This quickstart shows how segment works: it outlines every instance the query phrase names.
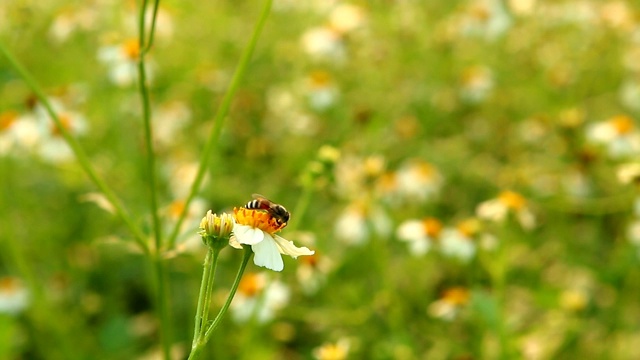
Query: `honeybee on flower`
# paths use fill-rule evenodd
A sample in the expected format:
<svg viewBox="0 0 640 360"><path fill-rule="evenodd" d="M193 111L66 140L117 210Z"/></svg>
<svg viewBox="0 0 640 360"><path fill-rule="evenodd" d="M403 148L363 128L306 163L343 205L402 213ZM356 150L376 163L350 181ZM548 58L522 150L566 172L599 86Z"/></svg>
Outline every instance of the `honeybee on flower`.
<svg viewBox="0 0 640 360"><path fill-rule="evenodd" d="M296 247L293 242L285 239L276 234L286 226L290 216L288 211L281 205L275 203L257 194L257 199L248 202L244 207L234 208L233 212L236 223L233 230L233 235L230 240L230 246L241 249L243 245L250 245L254 253L254 264L276 271L281 271L284 267L281 253L296 258L302 255L313 255L315 252L305 247Z"/></svg>

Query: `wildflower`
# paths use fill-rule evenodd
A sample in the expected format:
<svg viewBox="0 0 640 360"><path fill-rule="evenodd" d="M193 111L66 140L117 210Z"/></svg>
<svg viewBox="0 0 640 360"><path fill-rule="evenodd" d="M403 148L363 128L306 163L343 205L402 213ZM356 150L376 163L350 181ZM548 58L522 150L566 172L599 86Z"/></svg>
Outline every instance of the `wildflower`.
<svg viewBox="0 0 640 360"><path fill-rule="evenodd" d="M588 304L589 300L589 297L586 291L582 289L569 289L563 291L560 296L560 303L561 307L565 309L570 311L577 312L584 310Z"/></svg>
<svg viewBox="0 0 640 360"><path fill-rule="evenodd" d="M24 286L21 280L15 277L6 276L4 277L0 277L0 314L16 315L23 311L29 305L29 292Z"/></svg>
<svg viewBox="0 0 640 360"><path fill-rule="evenodd" d="M427 218L423 220L408 220L402 223L397 230L397 236L399 240L407 242L409 244L410 252L415 256L420 256L428 252L431 247L433 241L437 239L442 229L442 224L436 218Z"/></svg>
<svg viewBox="0 0 640 360"><path fill-rule="evenodd" d="M333 343L325 343L318 347L313 350L313 357L317 360L342 360L347 359L350 347L350 342L345 338L340 338L337 342Z"/></svg>
<svg viewBox="0 0 640 360"><path fill-rule="evenodd" d="M587 130L587 139L593 143L604 145L608 152L609 156L615 159L638 155L640 152L640 134L635 127L634 120L630 117L626 115L618 115L592 125Z"/></svg>
<svg viewBox="0 0 640 360"><path fill-rule="evenodd" d="M109 69L109 79L115 84L121 87L126 87L132 85L137 78L137 64L140 54L140 46L137 39L129 39L120 44L110 45L101 47L98 51L98 60L106 65ZM147 66L147 79L152 78L152 66Z"/></svg>
<svg viewBox="0 0 640 360"><path fill-rule="evenodd" d="M321 60L330 60L336 63L343 63L346 57L346 51L341 34L337 31L329 26L321 26L309 29L303 34L301 40L302 46L305 52L312 57Z"/></svg>
<svg viewBox="0 0 640 360"><path fill-rule="evenodd" d="M333 264L327 256L321 256L316 252L314 255L308 256L301 259L300 264L297 269L296 275L299 283L303 290L307 294L313 294L326 282L327 274L331 271Z"/></svg>
<svg viewBox="0 0 640 360"><path fill-rule="evenodd" d="M365 17L363 9L353 4L339 4L330 13L328 21L331 28L341 34L346 34L362 26L365 19Z"/></svg>
<svg viewBox="0 0 640 360"><path fill-rule="evenodd" d="M453 321L460 311L470 300L470 291L462 287L452 287L445 290L440 298L429 305L428 312L431 316L447 321Z"/></svg>
<svg viewBox="0 0 640 360"><path fill-rule="evenodd" d="M482 38L491 41L496 39L504 34L511 26L512 20L502 5L502 2L497 0L475 0L467 7L458 22L459 30L463 35L471 37Z"/></svg>
<svg viewBox="0 0 640 360"><path fill-rule="evenodd" d="M473 66L464 69L461 79L461 87L460 94L462 99L473 104L479 103L485 100L490 94L494 86L493 72L490 68L483 66Z"/></svg>
<svg viewBox="0 0 640 360"><path fill-rule="evenodd" d="M201 235L203 242L208 246L220 248L226 245L233 229L235 223L233 217L229 214L224 213L219 216L213 213L210 209L200 223L200 230L198 234Z"/></svg>
<svg viewBox="0 0 640 360"><path fill-rule="evenodd" d="M633 183L637 184L640 183L640 163L635 162L622 164L618 167L616 174L619 181L623 184L628 184Z"/></svg>
<svg viewBox="0 0 640 360"><path fill-rule="evenodd" d="M396 171L396 178L398 191L403 198L411 202L422 203L433 199L438 195L442 187L444 180L438 169L429 163L419 159L413 159L405 163Z"/></svg>
<svg viewBox="0 0 640 360"><path fill-rule="evenodd" d="M270 281L265 273L249 273L244 275L238 287L238 290L231 305L232 317L239 322L245 322L254 317L262 324L270 320L275 316L275 312L283 308L288 304L290 296L289 288L284 284L278 281Z"/></svg>
<svg viewBox="0 0 640 360"><path fill-rule="evenodd" d="M241 244L251 245L252 249L255 254L254 259L254 264L276 271L280 271L285 267L281 256L281 253L295 258L302 255L313 255L314 252L305 247L296 247L293 243L275 234L287 225L280 223L267 212L260 210L241 208L234 208L234 215L236 223L233 230L234 235L231 239L230 244L237 248L241 248Z"/></svg>
<svg viewBox="0 0 640 360"><path fill-rule="evenodd" d="M440 235L440 251L446 256L456 258L465 262L471 260L475 254L477 249L474 241L474 237L479 231L479 224L477 220L472 218L461 222L454 228L445 228Z"/></svg>
<svg viewBox="0 0 640 360"><path fill-rule="evenodd" d="M324 71L313 71L308 77L305 82L304 87L310 107L315 110L320 111L325 110L334 105L339 95L338 90L331 78L330 74Z"/></svg>
<svg viewBox="0 0 640 360"><path fill-rule="evenodd" d="M476 211L479 218L486 219L497 222L503 222L511 210L514 213L518 221L523 228L528 230L533 228L535 225L535 218L533 214L527 206L526 199L516 192L510 191L503 191L498 197L484 202L479 205Z"/></svg>
<svg viewBox="0 0 640 360"><path fill-rule="evenodd" d="M354 203L345 208L339 217L335 224L334 231L338 239L349 245L359 245L365 243L371 235L371 229L377 235L387 237L391 231L391 222L388 216L382 209L372 204Z"/></svg>

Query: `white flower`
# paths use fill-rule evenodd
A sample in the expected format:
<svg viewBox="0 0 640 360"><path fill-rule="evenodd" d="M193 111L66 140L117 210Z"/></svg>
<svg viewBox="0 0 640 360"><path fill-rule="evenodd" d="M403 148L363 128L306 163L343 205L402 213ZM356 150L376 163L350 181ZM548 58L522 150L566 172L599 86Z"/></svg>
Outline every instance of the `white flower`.
<svg viewBox="0 0 640 360"><path fill-rule="evenodd" d="M304 255L313 255L315 252L305 247L296 247L293 243L275 234L278 231L282 229L285 225L279 223L267 212L259 210L240 208L234 208L234 214L236 221L233 232L234 234L230 241L231 246L241 249L241 244L251 245L254 255L254 263L258 266L264 267L276 271L280 271L284 268L284 264L281 254L289 255L294 258Z"/></svg>
<svg viewBox="0 0 640 360"><path fill-rule="evenodd" d="M616 159L640 155L640 133L638 132L633 119L625 115L618 115L604 121L593 124L587 130L586 138L594 144L600 144L605 146L611 158Z"/></svg>
<svg viewBox="0 0 640 360"><path fill-rule="evenodd" d="M396 173L395 180L397 186L397 190L403 198L410 202L421 203L432 200L440 193L444 180L439 170L429 163L418 159L413 159L403 164Z"/></svg>
<svg viewBox="0 0 640 360"><path fill-rule="evenodd" d="M513 212L517 220L524 229L529 230L535 227L536 218L527 206L526 199L519 194L512 191L503 191L498 197L486 201L480 204L479 205L476 211L478 217L499 223L504 222L509 212Z"/></svg>
<svg viewBox="0 0 640 360"><path fill-rule="evenodd" d="M308 30L302 35L301 43L304 50L308 55L321 60L327 59L339 63L343 62L346 57L346 51L340 33L333 29L327 26L322 27L315 27Z"/></svg>
<svg viewBox="0 0 640 360"><path fill-rule="evenodd" d="M408 220L402 223L397 229L396 234L399 240L407 242L409 245L410 252L415 256L419 256L423 255L429 251L432 245L433 240L438 236L442 227L439 221L433 218L429 218L424 220Z"/></svg>
<svg viewBox="0 0 640 360"><path fill-rule="evenodd" d="M23 311L29 305L29 292L23 284L21 280L16 277L0 277L0 314L5 313L3 314L15 315Z"/></svg>
<svg viewBox="0 0 640 360"><path fill-rule="evenodd" d="M246 322L255 316L256 320L262 324L270 320L275 316L275 312L283 308L288 304L290 296L289 288L284 284L278 281L269 281L268 276L263 273L249 273L244 275L238 288L238 291L231 305L232 317L239 322Z"/></svg>

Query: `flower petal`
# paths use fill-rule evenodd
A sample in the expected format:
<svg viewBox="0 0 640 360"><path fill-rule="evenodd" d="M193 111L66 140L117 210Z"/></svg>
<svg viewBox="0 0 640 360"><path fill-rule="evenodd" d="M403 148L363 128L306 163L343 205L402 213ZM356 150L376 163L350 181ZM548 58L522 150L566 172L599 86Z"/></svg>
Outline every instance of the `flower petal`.
<svg viewBox="0 0 640 360"><path fill-rule="evenodd" d="M245 244L254 245L258 243L262 242L265 236L263 231L259 229L250 226L238 224L235 224L233 232L236 237L237 241L241 244Z"/></svg>
<svg viewBox="0 0 640 360"><path fill-rule="evenodd" d="M260 266L276 271L282 271L284 267L284 264L278 248L278 247L271 236L266 236L263 241L252 245L252 249L255 254L254 259L254 264Z"/></svg>
<svg viewBox="0 0 640 360"><path fill-rule="evenodd" d="M277 247L280 253L291 256L291 257L296 258L302 255L312 255L316 252L311 250L306 247L299 247L301 248L295 246L292 241L289 241L277 235L273 235L274 240Z"/></svg>
<svg viewBox="0 0 640 360"><path fill-rule="evenodd" d="M229 240L229 245L233 247L234 248L238 249L242 249L243 248L241 244L238 241L235 235L232 235Z"/></svg>

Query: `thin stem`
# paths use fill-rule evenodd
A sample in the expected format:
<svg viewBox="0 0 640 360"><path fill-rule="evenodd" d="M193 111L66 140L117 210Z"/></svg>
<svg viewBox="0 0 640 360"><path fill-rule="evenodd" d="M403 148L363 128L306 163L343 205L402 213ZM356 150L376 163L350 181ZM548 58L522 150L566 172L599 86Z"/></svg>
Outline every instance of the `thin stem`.
<svg viewBox="0 0 640 360"><path fill-rule="evenodd" d="M197 308L195 320L194 336L193 338L192 347L195 346L200 339L201 333L208 321L208 314L210 306L210 302L213 285L213 281L215 277L215 271L220 250L209 247L204 263L204 267Z"/></svg>
<svg viewBox="0 0 640 360"><path fill-rule="evenodd" d="M303 192L299 198L297 203L292 214L297 219L288 228L289 231L293 231L297 229L306 211L311 200L312 195L313 191L313 184L309 184L305 183L303 188Z"/></svg>
<svg viewBox="0 0 640 360"><path fill-rule="evenodd" d="M155 0L154 5L151 22L151 27L150 29L148 41L147 40L146 46L143 47L143 43L141 41L140 47L141 45L141 54L145 55L150 50L153 45L153 43L155 36L154 37L155 33L156 22L159 4L160 0ZM144 16L144 11L143 14Z"/></svg>
<svg viewBox="0 0 640 360"><path fill-rule="evenodd" d="M228 113L233 98L247 69L259 37L271 9L272 0L267 0L265 4L259 19L254 28L252 35L248 44L245 48L234 74L229 87L223 98L214 118L214 123L210 134L201 156L198 171L191 188L183 209L173 229L168 241L168 249L173 248L182 224L185 218L190 204L200 189L209 161L220 135L224 120Z"/></svg>
<svg viewBox="0 0 640 360"><path fill-rule="evenodd" d="M166 285L167 281L166 271L161 254L158 252L154 253L153 266L156 284L156 299L160 322L160 334L163 357L166 360L170 360L171 337L169 320L170 320L168 308L168 299Z"/></svg>
<svg viewBox="0 0 640 360"><path fill-rule="evenodd" d="M213 332L219 324L229 307L234 297L247 265L253 253L251 246L245 245L243 251L244 249L244 254L243 259L233 284L228 297L225 303L215 318L212 323L206 331L204 341L206 343L208 342Z"/></svg>
<svg viewBox="0 0 640 360"><path fill-rule="evenodd" d="M119 199L102 178L100 177L83 149L77 141L62 124L58 116L48 100L44 92L31 75L5 47L4 44L0 43L0 52L2 52L14 69L25 82L29 86L52 119L60 133L73 152L81 167L91 180L104 195L113 206L116 214L125 224L133 235L134 239L146 255L150 253L145 237L141 231L135 224L131 216Z"/></svg>
<svg viewBox="0 0 640 360"><path fill-rule="evenodd" d="M244 246L244 252L243 259L227 299L225 303L213 321L210 325L205 322L201 322L202 326L199 330L198 337L194 336L194 341L192 345L192 350L187 360L193 360L199 358L215 329L219 324L229 307L234 297L245 270L249 260L252 256L253 252L250 246ZM205 280L203 274L203 282L201 285L201 293ZM196 323L198 322L198 318L196 316ZM199 310L201 305L199 300ZM208 290L211 292L212 288Z"/></svg>

